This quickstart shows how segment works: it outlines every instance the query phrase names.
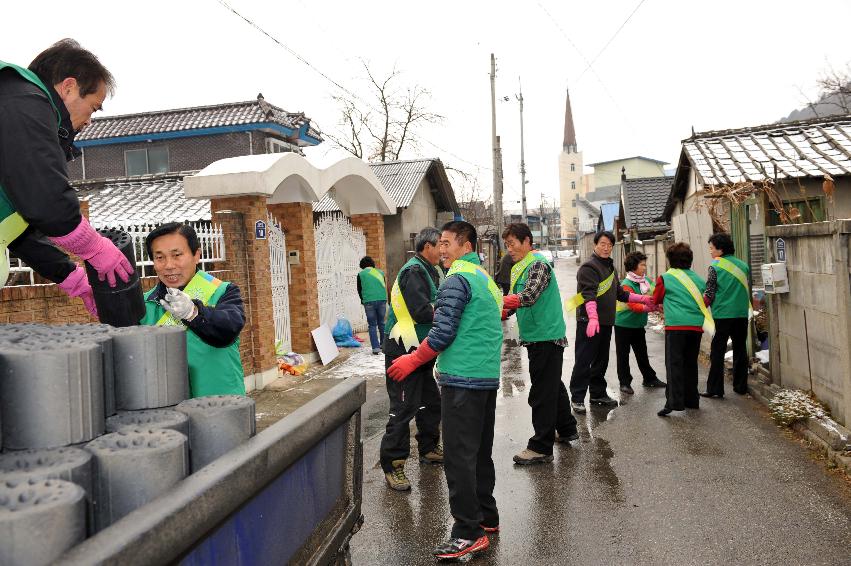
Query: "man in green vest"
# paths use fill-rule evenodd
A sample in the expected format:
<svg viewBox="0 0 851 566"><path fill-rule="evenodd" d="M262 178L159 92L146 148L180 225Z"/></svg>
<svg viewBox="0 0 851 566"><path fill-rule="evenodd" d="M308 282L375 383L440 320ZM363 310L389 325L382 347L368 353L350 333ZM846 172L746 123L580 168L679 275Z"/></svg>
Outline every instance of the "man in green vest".
<svg viewBox="0 0 851 566"><path fill-rule="evenodd" d="M385 332L384 327L387 302L387 291L384 271L376 268L374 260L369 256L364 256L360 261L360 271L357 278L357 289L367 317L369 336L373 355L381 354L381 346L385 338Z"/></svg>
<svg viewBox="0 0 851 566"><path fill-rule="evenodd" d="M566 331L558 286L552 267L546 259L533 251L532 233L526 223L512 223L506 227L502 234L508 253L514 263L510 271L509 294L504 299L504 310L516 310L521 344L527 348L531 385L528 402L532 409L533 436L528 440L527 447L512 459L519 465L553 462L553 442L567 443L578 438L576 418L571 413L569 396L562 380L563 352L567 344Z"/></svg>
<svg viewBox="0 0 851 566"><path fill-rule="evenodd" d="M389 417L380 447L380 461L388 486L392 489L400 491L410 490L410 483L405 475L404 466L410 454L410 421L416 419L418 452L422 463L443 464L443 450L439 443L440 435L440 394L433 375L434 362L428 361L400 382L386 377L386 386L390 402ZM440 260L438 244L440 233L435 227L427 227L420 231L414 241L416 253L400 269L392 289L390 305L385 332L387 337L383 345L385 356L385 367L389 368L397 358L415 350L431 330L440 277L436 266Z"/></svg>
<svg viewBox="0 0 851 566"><path fill-rule="evenodd" d="M732 340L733 360L733 391L741 395L747 394L748 360L747 350L748 328L751 306L748 264L733 255L736 249L729 233L715 233L708 240L709 250L714 262L709 266L704 303L711 309L716 331L711 344L710 363L706 392L702 396L712 398L724 398L724 356L726 352L728 338Z"/></svg>
<svg viewBox="0 0 851 566"><path fill-rule="evenodd" d="M101 109L106 96L114 91L115 82L112 75L93 54L69 38L58 42L40 54L25 68L0 61L0 285L5 284L8 274L7 248L44 277L58 284L59 288L71 297L80 297L91 315L98 316L84 269L75 265L57 245L85 260L114 287L117 276L126 282L134 268L112 242L95 231L81 214L77 194L68 179L66 162L80 154L73 144L75 133L90 123L92 114Z"/></svg>
<svg viewBox="0 0 851 566"><path fill-rule="evenodd" d="M191 397L216 395L241 395L245 393L243 368L239 351L239 335L245 323L243 302L237 285L220 280L198 268L200 260L200 246L196 232L190 225L173 222L156 227L146 238L146 248L159 280L156 286L145 294L146 313L140 325L181 326L187 330L187 351Z"/></svg>
<svg viewBox="0 0 851 566"><path fill-rule="evenodd" d="M452 560L487 549L489 545L488 532L499 532L499 515L494 497L495 471L492 455L496 398L500 378L502 293L482 266L476 250L477 236L474 226L461 220L444 224L439 244L442 257L452 260L451 268L438 292L433 327L414 352L398 357L387 371L391 379L402 381L417 368L437 357L438 381L442 387L441 399L444 446L444 466L448 487L450 508L454 521L450 539L434 548L434 556L440 560Z"/></svg>

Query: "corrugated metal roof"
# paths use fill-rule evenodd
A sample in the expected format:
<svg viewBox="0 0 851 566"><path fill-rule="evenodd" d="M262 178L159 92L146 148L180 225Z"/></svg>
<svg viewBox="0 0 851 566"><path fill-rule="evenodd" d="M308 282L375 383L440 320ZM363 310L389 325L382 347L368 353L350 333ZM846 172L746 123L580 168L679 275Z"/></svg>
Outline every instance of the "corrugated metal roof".
<svg viewBox="0 0 851 566"><path fill-rule="evenodd" d="M112 179L93 181L81 181L74 184L80 198L88 200L90 221L94 227L135 225L142 224L154 224L170 221L187 221L210 220L211 216L210 201L206 199L185 199L183 187L183 177L191 173L171 174Z"/></svg>
<svg viewBox="0 0 851 566"><path fill-rule="evenodd" d="M370 167L384 187L391 199L395 202L397 207L404 208L410 205L418 188L435 160L431 159L420 159L422 160L399 161L376 163L371 163ZM314 204L313 208L314 212L331 212L340 210L329 194L325 195L319 202Z"/></svg>
<svg viewBox="0 0 851 566"><path fill-rule="evenodd" d="M640 233L663 231L669 227L667 223L655 220L663 213L673 182L673 177L668 176L628 179L624 180L623 197L625 228L637 227Z"/></svg>
<svg viewBox="0 0 851 566"><path fill-rule="evenodd" d="M262 97L255 100L196 107L156 111L99 118L93 119L92 124L85 128L74 139L81 142L93 140L217 127L265 123L271 122L295 130L311 121L301 113L290 113L267 102ZM321 140L321 132L309 126L308 135Z"/></svg>
<svg viewBox="0 0 851 566"><path fill-rule="evenodd" d="M706 185L725 185L743 181L760 181L772 178L820 177L826 174L834 176L851 174L851 116L842 116L797 123L774 124L760 127L701 133L683 141L683 151Z"/></svg>

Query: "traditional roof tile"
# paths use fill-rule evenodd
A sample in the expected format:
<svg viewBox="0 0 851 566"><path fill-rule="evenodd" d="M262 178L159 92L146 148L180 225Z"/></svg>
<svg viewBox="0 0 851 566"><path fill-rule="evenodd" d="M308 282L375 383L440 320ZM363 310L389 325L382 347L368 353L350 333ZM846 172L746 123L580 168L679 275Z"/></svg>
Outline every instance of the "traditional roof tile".
<svg viewBox="0 0 851 566"><path fill-rule="evenodd" d="M673 182L673 177L663 176L658 177L626 179L623 183L622 199L623 203L625 228L629 229L635 226L640 234L650 232L661 232L668 229L668 223L655 220L663 213Z"/></svg>

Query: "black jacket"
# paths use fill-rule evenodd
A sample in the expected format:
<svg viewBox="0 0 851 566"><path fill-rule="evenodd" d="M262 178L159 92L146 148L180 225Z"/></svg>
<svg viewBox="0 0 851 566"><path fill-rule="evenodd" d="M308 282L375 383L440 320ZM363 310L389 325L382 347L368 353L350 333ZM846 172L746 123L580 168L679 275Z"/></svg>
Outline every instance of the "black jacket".
<svg viewBox="0 0 851 566"><path fill-rule="evenodd" d="M597 293L599 284L611 274L615 272L614 263L611 258L602 258L592 252L591 258L581 265L577 273L577 291L582 295L586 302L596 300L599 325L613 326L615 321L616 307L616 301L627 302L629 293L625 291L619 283L616 272L611 286L605 294L598 298ZM584 303L577 310L577 321L588 322L588 317Z"/></svg>
<svg viewBox="0 0 851 566"><path fill-rule="evenodd" d="M66 162L74 157L76 152L73 146L74 133L68 110L51 85L45 83L53 101L61 115L61 122L57 127L57 115L44 92L11 69L0 71L0 184L17 211L31 226L9 247L19 257L41 274L54 282L61 282L76 267L63 252L53 246L44 236L62 236L72 231L81 221L78 199L68 180Z"/></svg>
<svg viewBox="0 0 851 566"><path fill-rule="evenodd" d="M188 328L201 338L207 344L214 347L226 347L230 345L237 339L245 324L244 306L238 286L233 283L228 283L228 287L218 301L215 307L204 306L198 299L193 301L198 309L198 314L193 320L188 322L184 321ZM167 293L165 285L160 281L147 300L158 303Z"/></svg>
<svg viewBox="0 0 851 566"><path fill-rule="evenodd" d="M434 315L434 308L431 302L431 288L429 284L429 278L437 288L440 284L440 278L435 268L419 255L416 255L419 264L413 265L401 273L398 280L400 290L413 320L418 324L432 324ZM384 350L385 355L394 358L407 353L399 341L388 338L385 339Z"/></svg>

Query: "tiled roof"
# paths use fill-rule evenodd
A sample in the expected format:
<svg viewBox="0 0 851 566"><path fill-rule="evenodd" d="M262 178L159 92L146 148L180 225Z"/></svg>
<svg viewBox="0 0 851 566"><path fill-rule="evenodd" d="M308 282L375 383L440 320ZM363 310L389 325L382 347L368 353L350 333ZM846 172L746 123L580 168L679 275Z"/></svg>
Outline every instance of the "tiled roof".
<svg viewBox="0 0 851 566"><path fill-rule="evenodd" d="M625 228L637 227L640 233L665 231L668 227L667 223L654 220L663 213L673 182L673 176L628 179L624 180L623 195L623 200Z"/></svg>
<svg viewBox="0 0 851 566"><path fill-rule="evenodd" d="M426 176L434 166L441 163L438 159L428 159L382 162L370 164L371 169L384 187L387 193L400 209L410 206L418 188ZM438 203L439 210L448 210L457 211L457 206L452 188L446 179L444 187L439 187L435 199L442 199L447 202ZM314 212L331 212L340 210L329 194L313 205ZM440 177L439 171L434 172ZM444 170L441 164L439 170ZM445 180L445 171L442 176Z"/></svg>
<svg viewBox="0 0 851 566"><path fill-rule="evenodd" d="M758 127L700 133L683 141L683 150L705 185L723 185L743 181L759 181L771 178L821 177L826 174L834 176L851 174L851 116L847 115L793 123L774 124Z"/></svg>
<svg viewBox="0 0 851 566"><path fill-rule="evenodd" d="M188 221L209 220L211 216L210 201L205 199L185 199L183 187L183 177L192 173L153 175L91 181L81 181L73 183L80 198L88 201L90 221L96 227L108 226L112 227L145 224L154 224L170 221Z"/></svg>
<svg viewBox="0 0 851 566"><path fill-rule="evenodd" d="M260 96L256 100L196 107L156 111L99 118L93 119L92 124L85 128L76 136L75 141L83 142L102 139L220 127L268 123L276 124L292 130L297 130L310 121L303 113L289 113L278 107L267 102ZM308 126L308 135L321 141L321 132Z"/></svg>

